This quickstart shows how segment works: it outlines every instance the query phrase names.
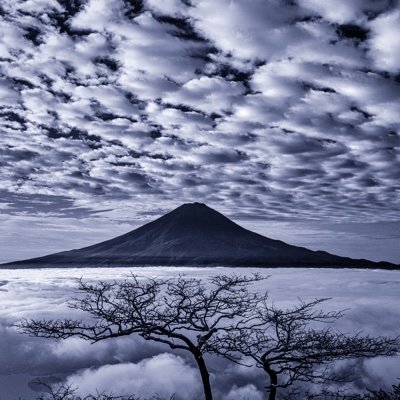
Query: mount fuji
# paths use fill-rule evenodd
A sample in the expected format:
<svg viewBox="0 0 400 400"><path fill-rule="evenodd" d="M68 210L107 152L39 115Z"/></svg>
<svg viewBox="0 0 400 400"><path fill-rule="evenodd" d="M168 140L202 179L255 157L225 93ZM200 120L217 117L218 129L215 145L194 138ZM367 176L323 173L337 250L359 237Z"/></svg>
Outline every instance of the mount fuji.
<svg viewBox="0 0 400 400"><path fill-rule="evenodd" d="M201 203L187 203L155 220L121 236L87 247L51 254L46 256L3 264L6 268L57 267L105 267L163 265L189 266L219 265L223 266L260 267L330 267L363 268L386 268L395 269L399 266L386 262L377 262L361 259L354 259L338 256L322 251L314 251L301 247L294 246L278 240L271 239L243 228L217 211Z"/></svg>

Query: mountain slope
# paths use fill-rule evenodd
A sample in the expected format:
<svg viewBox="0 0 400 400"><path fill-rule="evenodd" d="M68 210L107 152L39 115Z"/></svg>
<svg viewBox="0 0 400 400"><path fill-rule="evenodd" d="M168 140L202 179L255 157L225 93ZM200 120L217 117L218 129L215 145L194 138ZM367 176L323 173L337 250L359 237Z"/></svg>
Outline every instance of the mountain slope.
<svg viewBox="0 0 400 400"><path fill-rule="evenodd" d="M397 268L393 263L376 263L366 260L357 260L337 256L321 251L313 251L268 238L243 228L216 211L201 203L188 203L149 223L124 235L85 248L57 253L42 257L10 263L4 265L16 267L94 267L144 265L207 265L211 264L243 266L279 266L298 267L302 266L329 267Z"/></svg>

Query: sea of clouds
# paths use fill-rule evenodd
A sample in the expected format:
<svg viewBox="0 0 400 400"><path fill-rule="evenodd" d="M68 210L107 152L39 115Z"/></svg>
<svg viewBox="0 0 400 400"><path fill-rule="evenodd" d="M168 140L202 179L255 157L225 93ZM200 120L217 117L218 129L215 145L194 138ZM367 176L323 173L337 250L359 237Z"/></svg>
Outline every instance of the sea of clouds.
<svg viewBox="0 0 400 400"><path fill-rule="evenodd" d="M201 384L199 375L190 355L180 352L172 352L164 345L146 342L135 336L114 339L92 344L76 338L60 341L31 337L21 334L13 325L23 318L61 318L65 317L86 318L83 313L68 308L65 302L76 294L77 281L81 277L86 280L104 280L125 279L131 272L142 277L172 278L183 272L189 277L205 279L213 275L231 273L249 274L257 271L270 277L266 280L255 284L254 289L258 291L268 291L270 300L283 307L296 303L299 297L306 301L329 296L331 301L324 303L324 309L335 310L347 309L345 316L335 326L345 333L361 332L365 334L394 336L399 334L400 311L398 307L400 292L400 273L396 271L366 270L304 269L260 269L139 267L131 268L4 270L0 271L0 332L2 339L0 343L0 400L34 399L38 394L39 386L34 382L39 378L50 383L64 380L78 389L79 394L94 393L98 390L122 394L136 394L147 398L155 393L167 397L175 393L177 400L194 400L201 397ZM217 357L209 357L208 362L216 398L225 400L250 398L255 400L264 399L265 377L259 370L235 365ZM378 387L388 387L400 377L398 367L399 359L378 358L374 360L336 363L335 368L358 378L345 386L350 389L357 390Z"/></svg>

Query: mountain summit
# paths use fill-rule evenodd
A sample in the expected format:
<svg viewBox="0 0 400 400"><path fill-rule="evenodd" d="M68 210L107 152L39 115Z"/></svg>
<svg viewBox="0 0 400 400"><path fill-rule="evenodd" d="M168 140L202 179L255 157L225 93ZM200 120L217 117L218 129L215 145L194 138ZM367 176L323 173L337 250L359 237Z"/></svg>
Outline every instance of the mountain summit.
<svg viewBox="0 0 400 400"><path fill-rule="evenodd" d="M366 260L357 260L333 255L323 251L312 251L308 249L287 244L281 241L268 238L243 228L215 210L201 203L186 203L155 220L121 236L85 248L57 253L42 257L10 263L4 265L23 268L28 267L105 267L143 265L211 265L277 267L332 267L397 268L393 263L377 263Z"/></svg>

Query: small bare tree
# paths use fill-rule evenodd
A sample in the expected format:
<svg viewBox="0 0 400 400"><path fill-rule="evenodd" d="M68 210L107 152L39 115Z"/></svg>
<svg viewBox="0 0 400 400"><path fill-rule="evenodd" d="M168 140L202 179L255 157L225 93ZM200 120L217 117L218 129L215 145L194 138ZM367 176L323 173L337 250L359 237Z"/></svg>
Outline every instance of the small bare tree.
<svg viewBox="0 0 400 400"><path fill-rule="evenodd" d="M157 395L155 395L150 398L145 399L131 395L116 396L102 392L103 393L90 394L83 397L76 394L78 388L73 388L71 385L63 384L58 385L55 387L46 383L40 381L40 380L36 382L43 386L45 393L36 398L36 400L175 400L175 396L173 395L168 399L163 398Z"/></svg>
<svg viewBox="0 0 400 400"><path fill-rule="evenodd" d="M141 400L141 399L132 395L126 396L113 396L112 394L100 393L92 394L82 397L76 394L77 390L70 385L62 384L58 385L55 387L39 380L38 379L37 384L42 386L45 393L36 398L36 400ZM161 398L157 397L153 397L147 400L162 400ZM173 400L173 398L169 399Z"/></svg>
<svg viewBox="0 0 400 400"><path fill-rule="evenodd" d="M190 352L194 357L201 376L205 399L212 400L212 393L209 374L204 355L210 351L209 343L217 333L239 330L249 324L255 316L254 312L261 301L266 299L266 294L253 293L249 289L251 284L264 278L259 275L246 276L228 275L210 277L206 283L198 279L181 276L174 280L142 279L132 275L131 279L120 282L101 282L93 284L80 281L79 292L84 295L68 303L70 307L88 312L92 318L88 323L69 319L63 320L23 320L19 327L26 333L39 337L64 339L75 336L94 342L110 338L138 334L146 340L154 341L168 345L172 349L178 349ZM213 351L218 346L214 340Z"/></svg>
<svg viewBox="0 0 400 400"><path fill-rule="evenodd" d="M275 400L278 388L285 388L297 381L304 381L314 383L320 383L334 378L328 374L327 364L337 360L350 359L364 357L387 356L395 355L398 351L399 342L397 338L375 337L357 335L349 336L334 330L330 327L320 328L314 327L319 323L332 323L343 316L342 312L325 312L314 308L328 299L319 299L309 302L302 302L290 309L281 309L273 305L268 305L265 301L258 303L257 318L248 326L226 331L213 337L213 342L208 344L212 347L215 342L215 352L222 355L235 362L242 362L242 357L253 359L256 366L264 370L269 379L269 400Z"/></svg>
<svg viewBox="0 0 400 400"><path fill-rule="evenodd" d="M400 400L400 385L398 384L396 385L392 385L392 390L382 390L384 389L373 390L367 389L367 393L350 393L345 390L341 390L331 391L326 389L319 393L312 393L308 391L304 392L305 391L294 390L284 394L281 400Z"/></svg>

